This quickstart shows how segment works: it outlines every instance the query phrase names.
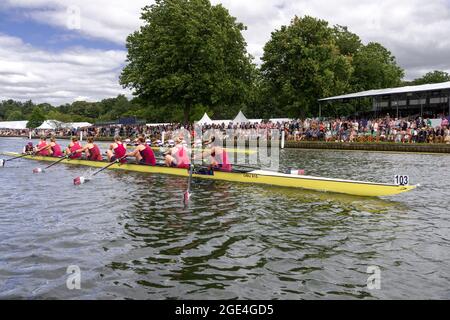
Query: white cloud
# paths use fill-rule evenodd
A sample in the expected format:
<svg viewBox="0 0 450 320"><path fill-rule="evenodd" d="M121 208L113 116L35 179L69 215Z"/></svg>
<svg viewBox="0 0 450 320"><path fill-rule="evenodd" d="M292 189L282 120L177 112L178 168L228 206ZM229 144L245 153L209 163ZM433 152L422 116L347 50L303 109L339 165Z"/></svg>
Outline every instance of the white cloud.
<svg viewBox="0 0 450 320"><path fill-rule="evenodd" d="M450 3L446 0L430 0L426 2L419 0L341 0L337 1L321 0L260 0L256 1L232 0L212 0L214 4L221 3L235 16L249 28L244 34L248 44L248 51L258 60L262 56L264 44L270 39L271 32L289 23L294 15L302 16L306 14L328 20L331 25L338 24L349 26L350 30L361 36L363 42L378 41L388 48L397 58L398 63L407 70L407 78L411 79L431 70L436 69L450 71L450 40L447 35L450 25ZM118 84L117 79L124 62L126 52L119 51L106 51L81 48L71 48L59 53L54 53L40 50L21 42L21 40L10 36L0 35L0 98L7 97L48 101L53 103L70 102L81 97L87 97L92 100L115 95L124 92ZM81 28L78 33L84 37L106 40L123 46L127 35L139 28L141 8L154 2L150 0L135 0L131 1L115 0L7 0L0 3L0 8L21 8L29 19L61 28L67 28L69 16L67 9L70 5L80 8L81 18Z"/></svg>
<svg viewBox="0 0 450 320"><path fill-rule="evenodd" d="M57 105L78 100L82 97L86 100L95 101L105 98L115 96L121 93L130 95L128 91L123 89L118 83L118 75L125 60L125 51L106 51L81 48L72 48L56 53L52 53L37 49L24 43L20 39L0 34L0 99L15 99L26 100L31 99L36 102L46 102Z"/></svg>
<svg viewBox="0 0 450 320"><path fill-rule="evenodd" d="M397 58L398 63L406 70L407 78L412 79L434 69L439 69L450 71L450 40L447 34L450 29L450 3L446 0L432 0L428 1L414 0L380 0L376 1L368 0L341 0L337 1L321 0L285 0L263 0L257 1L223 0L222 3L240 20L248 25L249 29L246 33L246 37L249 44L249 51L258 58L262 56L262 48L269 39L272 31L283 25L289 24L294 15L302 16L309 15L329 21L331 25L338 24L348 26L350 30L360 35L364 43L375 41L379 42L389 49Z"/></svg>
<svg viewBox="0 0 450 320"><path fill-rule="evenodd" d="M70 25L76 11L80 12L80 27L79 32L83 35L89 37L105 39L118 44L123 44L128 34L140 27L140 15L141 9L146 5L153 3L153 1L143 0L121 1L123 0L72 0L68 1L60 0L6 0L3 6L11 8L21 8L27 10L26 16L36 21L58 27L66 28ZM79 10L71 10L76 7Z"/></svg>

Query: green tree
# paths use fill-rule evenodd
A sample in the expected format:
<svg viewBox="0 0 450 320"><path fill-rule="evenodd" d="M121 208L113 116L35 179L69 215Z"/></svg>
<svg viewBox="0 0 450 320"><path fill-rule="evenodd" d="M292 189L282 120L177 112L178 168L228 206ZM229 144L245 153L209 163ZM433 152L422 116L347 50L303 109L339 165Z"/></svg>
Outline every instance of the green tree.
<svg viewBox="0 0 450 320"><path fill-rule="evenodd" d="M24 116L22 112L19 110L12 110L9 112L7 112L7 115L6 120L9 121L17 121L24 120Z"/></svg>
<svg viewBox="0 0 450 320"><path fill-rule="evenodd" d="M356 55L363 45L359 36L349 31L346 26L336 25L333 29L336 44L339 49L341 54L352 57Z"/></svg>
<svg viewBox="0 0 450 320"><path fill-rule="evenodd" d="M353 61L354 73L352 79L352 86L355 91L367 90L385 88L396 87L402 84L402 79L404 75L404 70L398 66L395 57L384 47L378 43L371 42L365 46L361 47L357 54L354 56Z"/></svg>
<svg viewBox="0 0 450 320"><path fill-rule="evenodd" d="M46 119L55 120L63 122L73 122L73 116L69 114L59 112L56 108L47 113Z"/></svg>
<svg viewBox="0 0 450 320"><path fill-rule="evenodd" d="M128 58L127 63L121 74L120 81L123 86L134 89L134 93L148 102L151 106L180 106L184 114L184 121L188 121L192 108L196 105L202 105L217 109L227 106L238 106L244 103L251 83L252 68L251 57L246 50L246 44L241 33L245 28L243 24L237 22L222 5L211 5L210 0L156 0L156 4L144 7L141 18L145 23L140 29L127 37Z"/></svg>
<svg viewBox="0 0 450 320"><path fill-rule="evenodd" d="M414 80L412 83L414 85L428 84L446 82L450 81L450 74L446 72L442 71L434 70L436 71L429 72L427 73L423 76Z"/></svg>
<svg viewBox="0 0 450 320"><path fill-rule="evenodd" d="M28 120L29 120L27 124L27 128L36 128L40 126L46 119L45 115L40 107L35 107L32 112Z"/></svg>
<svg viewBox="0 0 450 320"><path fill-rule="evenodd" d="M55 107L48 103L42 103L37 105L37 107L45 114L55 109ZM24 108L30 108L28 109L34 110L34 105L31 100L30 100L25 103L27 106Z"/></svg>
<svg viewBox="0 0 450 320"><path fill-rule="evenodd" d="M349 88L348 84L352 71L351 63L349 58L341 54L335 40L334 33L326 21L306 16L302 18L295 17L289 26L282 26L280 30L273 32L271 38L264 48L263 63L261 69L268 87L266 93L270 102L269 107L271 112L293 117L318 114L318 98L345 93Z"/></svg>

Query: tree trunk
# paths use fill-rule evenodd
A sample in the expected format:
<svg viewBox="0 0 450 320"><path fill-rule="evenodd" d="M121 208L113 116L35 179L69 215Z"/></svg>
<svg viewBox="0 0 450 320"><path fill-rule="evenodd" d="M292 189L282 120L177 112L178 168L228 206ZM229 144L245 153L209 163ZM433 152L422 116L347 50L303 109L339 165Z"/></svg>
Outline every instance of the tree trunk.
<svg viewBox="0 0 450 320"><path fill-rule="evenodd" d="M191 102L186 102L184 109L184 123L185 125L189 125L190 115L191 108L192 104Z"/></svg>

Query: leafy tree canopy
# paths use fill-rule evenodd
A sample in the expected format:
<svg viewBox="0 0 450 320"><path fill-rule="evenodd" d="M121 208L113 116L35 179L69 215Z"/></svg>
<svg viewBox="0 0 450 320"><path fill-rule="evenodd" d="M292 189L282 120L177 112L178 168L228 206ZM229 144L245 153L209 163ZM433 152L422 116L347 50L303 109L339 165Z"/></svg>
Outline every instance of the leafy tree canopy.
<svg viewBox="0 0 450 320"><path fill-rule="evenodd" d="M346 26L336 25L333 29L336 44L339 49L341 54L348 56L354 57L359 51L363 47L361 40L359 36L349 31Z"/></svg>
<svg viewBox="0 0 450 320"><path fill-rule="evenodd" d="M273 32L271 38L264 48L263 63L261 69L268 86L267 92L274 107L284 111L280 112L290 116L300 116L316 114L318 107L317 98L339 94L349 90L349 80L353 70L350 59L341 54L337 45L333 29L329 27L326 21L306 16L302 18L295 17L289 26L282 26L280 30Z"/></svg>
<svg viewBox="0 0 450 320"><path fill-rule="evenodd" d="M18 121L23 120L24 116L22 112L19 110L12 110L8 112L7 113L6 120L9 121Z"/></svg>
<svg viewBox="0 0 450 320"><path fill-rule="evenodd" d="M27 127L30 128L36 128L40 126L46 119L46 117L41 107L36 106L33 110L28 120Z"/></svg>
<svg viewBox="0 0 450 320"><path fill-rule="evenodd" d="M189 120L190 113L195 105L205 105L220 111L221 108L238 106L245 104L251 82L252 68L251 57L246 50L246 44L241 33L245 28L243 24L237 22L222 5L211 5L210 0L156 0L155 4L144 8L141 18L144 22L143 26L127 38L128 62L121 75L120 81L123 86L133 89L135 94L146 101L149 105L160 106L178 106L183 110L185 121Z"/></svg>
<svg viewBox="0 0 450 320"><path fill-rule="evenodd" d="M416 85L427 84L437 83L450 81L450 74L446 72L442 71L434 70L436 71L429 72L427 73L423 76L414 80L412 84Z"/></svg>
<svg viewBox="0 0 450 320"><path fill-rule="evenodd" d="M353 59L354 72L352 78L352 86L355 91L376 89L393 87L397 87L401 85L404 74L404 70L398 66L395 57L384 47L380 43L371 42L365 46L361 47Z"/></svg>

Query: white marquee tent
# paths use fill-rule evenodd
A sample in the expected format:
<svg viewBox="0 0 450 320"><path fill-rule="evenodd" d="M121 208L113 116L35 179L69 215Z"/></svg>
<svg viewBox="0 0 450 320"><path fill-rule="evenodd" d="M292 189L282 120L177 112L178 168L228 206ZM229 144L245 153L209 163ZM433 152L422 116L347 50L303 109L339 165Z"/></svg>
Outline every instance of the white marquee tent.
<svg viewBox="0 0 450 320"><path fill-rule="evenodd" d="M59 128L64 127L64 123L56 120L46 120L38 127L35 129L42 130L48 130L55 129Z"/></svg>
<svg viewBox="0 0 450 320"><path fill-rule="evenodd" d="M0 129L4 129L21 130L26 129L26 128L28 121L7 121L3 122L0 122Z"/></svg>
<svg viewBox="0 0 450 320"><path fill-rule="evenodd" d="M62 128L74 128L76 129L81 128L88 127L92 126L92 124L87 122L80 122L66 123L55 120L46 120L42 125L35 129L42 130L52 130Z"/></svg>
<svg viewBox="0 0 450 320"><path fill-rule="evenodd" d="M232 122L235 123L245 123L249 122L249 121L242 112L243 111L239 111L238 115L236 116Z"/></svg>
<svg viewBox="0 0 450 320"><path fill-rule="evenodd" d="M199 125L209 125L213 123L213 122L207 114L206 112L205 112L202 118L198 122Z"/></svg>
<svg viewBox="0 0 450 320"><path fill-rule="evenodd" d="M224 124L226 126L232 121L230 120L212 120L212 123L216 125L220 125Z"/></svg>
<svg viewBox="0 0 450 320"><path fill-rule="evenodd" d="M65 123L64 126L69 128L73 128L77 129L80 128L88 127L92 126L92 124L87 122L74 122L72 123Z"/></svg>

